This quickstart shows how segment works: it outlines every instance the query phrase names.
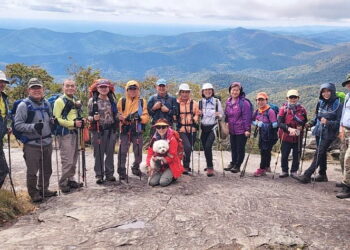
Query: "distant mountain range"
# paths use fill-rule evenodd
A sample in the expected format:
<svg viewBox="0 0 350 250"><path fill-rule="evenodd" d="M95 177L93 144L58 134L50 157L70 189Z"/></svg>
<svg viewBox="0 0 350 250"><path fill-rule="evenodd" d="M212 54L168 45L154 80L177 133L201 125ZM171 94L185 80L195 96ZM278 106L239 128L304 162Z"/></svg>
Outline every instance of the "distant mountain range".
<svg viewBox="0 0 350 250"><path fill-rule="evenodd" d="M292 35L265 31L240 28L228 30L188 33L172 36L153 36L137 37L125 36L102 31L97 31L86 33L65 33L33 28L20 30L0 29L0 69L7 64L19 62L31 65L40 65L59 80L67 75L67 68L72 64L77 64L83 66L90 66L101 70L103 76L116 80L139 79L152 75L178 81L209 81L221 87L227 86L228 82L235 80L240 80L247 86L247 90L252 91L262 87L285 84L292 85L317 84L328 81L335 82L341 82L350 70L350 31L329 31L320 33Z"/></svg>

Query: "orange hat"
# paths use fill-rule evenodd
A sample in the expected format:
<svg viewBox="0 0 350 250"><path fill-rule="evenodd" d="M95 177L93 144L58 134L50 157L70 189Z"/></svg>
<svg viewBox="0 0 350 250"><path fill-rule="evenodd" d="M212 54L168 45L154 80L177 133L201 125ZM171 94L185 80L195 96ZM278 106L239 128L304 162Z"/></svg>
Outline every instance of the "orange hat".
<svg viewBox="0 0 350 250"><path fill-rule="evenodd" d="M268 95L264 92L259 92L256 97L256 99L260 99L260 98L268 100L266 99L268 99Z"/></svg>
<svg viewBox="0 0 350 250"><path fill-rule="evenodd" d="M158 120L157 120L155 124L153 125L154 127L157 126L169 126L169 124L167 120L163 118L162 118Z"/></svg>

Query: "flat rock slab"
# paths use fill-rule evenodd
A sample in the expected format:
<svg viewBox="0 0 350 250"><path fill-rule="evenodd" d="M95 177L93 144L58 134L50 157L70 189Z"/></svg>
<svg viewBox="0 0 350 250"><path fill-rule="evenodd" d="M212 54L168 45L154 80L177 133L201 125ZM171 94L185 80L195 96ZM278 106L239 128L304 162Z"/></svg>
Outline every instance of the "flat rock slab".
<svg viewBox="0 0 350 250"><path fill-rule="evenodd" d="M88 180L88 188L82 188L78 191L52 198L39 205L39 209L31 214L19 218L15 224L0 231L1 249L113 249L121 246L127 249L281 249L292 248L329 249L350 249L350 200L340 200L335 197L335 182L341 179L340 166L329 164L329 182L304 185L297 183L293 178L279 179L277 175L273 180L271 172L267 176L256 178L251 175L259 164L259 155L251 155L247 169L246 176L242 178L229 172L223 178L218 153L214 153L216 176L208 178L203 170L205 161L202 151L200 162L200 175L197 168L198 156L195 152L195 169L194 176L184 176L168 187L148 187L145 176L141 181L136 177L130 176L129 183L107 183L101 186L95 184L93 169L93 160L90 150L87 154ZM13 175L17 189L25 189L25 167L20 149L12 149ZM57 188L57 177L55 159L53 154L54 173L51 179L51 189ZM230 153L224 152L225 163L229 163ZM311 163L305 162L304 168ZM275 162L274 156L271 165Z"/></svg>

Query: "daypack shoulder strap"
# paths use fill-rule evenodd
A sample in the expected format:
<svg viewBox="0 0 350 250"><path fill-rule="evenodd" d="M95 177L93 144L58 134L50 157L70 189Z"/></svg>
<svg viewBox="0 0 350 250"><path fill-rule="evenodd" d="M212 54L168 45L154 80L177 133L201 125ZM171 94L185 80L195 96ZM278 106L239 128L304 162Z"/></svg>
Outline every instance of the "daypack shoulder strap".
<svg viewBox="0 0 350 250"><path fill-rule="evenodd" d="M125 110L126 104L126 99L124 96L122 99L122 112L126 111Z"/></svg>

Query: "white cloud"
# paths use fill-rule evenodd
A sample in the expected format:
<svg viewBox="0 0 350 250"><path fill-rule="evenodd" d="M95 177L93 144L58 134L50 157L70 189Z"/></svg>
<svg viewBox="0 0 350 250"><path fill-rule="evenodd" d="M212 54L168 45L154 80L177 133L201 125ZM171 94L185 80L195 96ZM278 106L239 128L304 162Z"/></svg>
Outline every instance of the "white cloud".
<svg viewBox="0 0 350 250"><path fill-rule="evenodd" d="M92 20L115 21L150 22L166 22L218 24L236 22L257 22L280 25L284 22L294 22L302 24L329 23L350 24L349 14L350 10L350 0L278 0L253 0L249 1L241 0L179 0L175 1L165 0L100 0L57 0L53 1L37 0L3 0L0 12L0 17L8 17L10 12L15 11L22 17L33 18L74 19Z"/></svg>

